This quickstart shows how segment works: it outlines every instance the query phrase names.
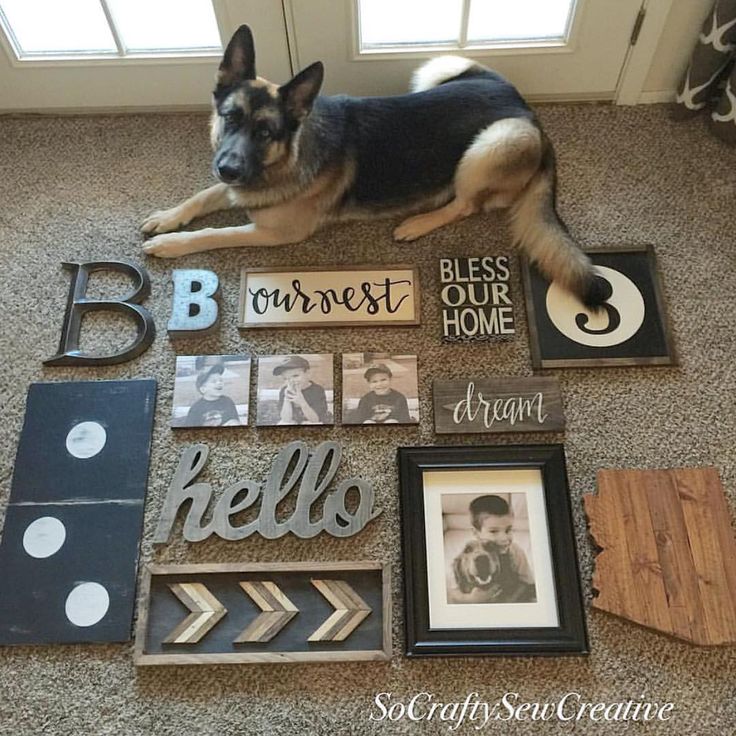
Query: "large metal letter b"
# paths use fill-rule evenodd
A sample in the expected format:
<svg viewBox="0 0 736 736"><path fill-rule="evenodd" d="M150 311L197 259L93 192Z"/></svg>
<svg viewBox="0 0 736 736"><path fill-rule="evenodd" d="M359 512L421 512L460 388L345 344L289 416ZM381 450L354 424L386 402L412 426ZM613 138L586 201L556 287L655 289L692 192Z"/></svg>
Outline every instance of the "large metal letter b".
<svg viewBox="0 0 736 736"><path fill-rule="evenodd" d="M150 281L147 273L144 269L129 261L123 259L115 261L104 261L77 263L62 263L63 267L71 273L72 277L60 343L57 354L44 362L44 365L60 366L65 365L79 365L86 366L115 364L125 362L138 356L150 346L155 336L155 328L152 315L139 304L150 294ZM79 349L80 330L83 317L88 313L103 310L122 312L132 317L136 323L137 333L134 342L123 351L108 355L95 355ZM134 281L134 289L122 299L100 300L87 299L86 294L90 273L101 270L113 270L129 276Z"/></svg>

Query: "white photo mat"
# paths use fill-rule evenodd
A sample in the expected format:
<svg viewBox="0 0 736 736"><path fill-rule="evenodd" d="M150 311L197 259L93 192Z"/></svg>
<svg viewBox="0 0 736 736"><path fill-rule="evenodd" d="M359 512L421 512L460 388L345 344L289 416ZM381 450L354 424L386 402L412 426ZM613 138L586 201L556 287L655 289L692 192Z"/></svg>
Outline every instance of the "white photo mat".
<svg viewBox="0 0 736 736"><path fill-rule="evenodd" d="M484 470L435 470L423 472L423 494L424 498L429 610L430 629L547 628L559 627L556 593L554 583L547 516L541 471L534 469L521 469L505 470L488 469ZM449 494L482 494L522 493L526 495L532 554L531 565L534 571L537 603L447 604L442 503L442 496Z"/></svg>

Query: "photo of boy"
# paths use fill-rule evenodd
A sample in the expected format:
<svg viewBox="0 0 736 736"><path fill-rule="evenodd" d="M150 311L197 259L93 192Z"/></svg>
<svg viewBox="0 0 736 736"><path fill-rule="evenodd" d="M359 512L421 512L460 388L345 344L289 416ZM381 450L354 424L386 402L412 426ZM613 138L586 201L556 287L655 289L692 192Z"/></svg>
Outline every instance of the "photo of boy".
<svg viewBox="0 0 736 736"><path fill-rule="evenodd" d="M516 520L511 503L498 494L476 496L468 506L468 518L473 534L471 540L467 540L461 552L454 557L451 564L454 585L448 591L448 603L514 603L537 602L534 575L525 551L514 539ZM521 496L516 504L526 512L524 494L506 494L510 497Z"/></svg>
<svg viewBox="0 0 736 736"><path fill-rule="evenodd" d="M250 358L243 356L178 356L177 361L173 406L172 427L219 427L242 426L247 424L249 383L250 379Z"/></svg>
<svg viewBox="0 0 736 736"><path fill-rule="evenodd" d="M360 354L344 354L343 359L343 424L410 424L418 422L418 381L416 363L416 356L398 356L367 353Z"/></svg>
<svg viewBox="0 0 736 736"><path fill-rule="evenodd" d="M355 423L369 424L390 423L407 423L411 421L406 396L391 387L392 371L384 364L377 364L370 367L365 371L364 376L370 390L360 400L354 416Z"/></svg>
<svg viewBox="0 0 736 736"><path fill-rule="evenodd" d="M333 420L328 393L332 394L332 355L292 355L288 356L270 356L259 359L259 379L258 426L286 425L314 425L331 424ZM328 381L318 382L312 375L318 370ZM329 383L327 387L322 383ZM274 408L274 394L276 399Z"/></svg>

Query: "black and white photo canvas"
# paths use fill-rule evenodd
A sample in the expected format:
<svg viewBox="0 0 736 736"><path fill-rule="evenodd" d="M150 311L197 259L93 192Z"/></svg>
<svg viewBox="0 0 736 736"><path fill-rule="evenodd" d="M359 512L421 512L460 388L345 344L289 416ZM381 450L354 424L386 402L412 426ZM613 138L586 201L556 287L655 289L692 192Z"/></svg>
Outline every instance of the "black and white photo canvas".
<svg viewBox="0 0 736 736"><path fill-rule="evenodd" d="M332 354L290 354L264 356L258 358L257 404L257 426L318 425L334 425L334 370Z"/></svg>
<svg viewBox="0 0 736 736"><path fill-rule="evenodd" d="M0 644L32 644L88 642L122 642L130 640L134 605L138 555L148 470L156 388L155 380L31 384L28 394L25 419L20 438L0 550Z"/></svg>
<svg viewBox="0 0 736 736"><path fill-rule="evenodd" d="M542 482L540 472L534 469L465 470L430 471L424 472L425 520L428 539L442 539L442 545L427 545L427 568L430 608L430 624L431 628L553 627L558 625L558 620Z"/></svg>
<svg viewBox="0 0 736 736"><path fill-rule="evenodd" d="M417 424L419 420L419 397L417 363L417 355L374 353L345 353L342 357L343 401L342 406L342 423L359 425L394 424Z"/></svg>
<svg viewBox="0 0 736 736"><path fill-rule="evenodd" d="M177 356L171 427L224 427L243 426L248 424L251 358L244 355L202 355L198 356Z"/></svg>

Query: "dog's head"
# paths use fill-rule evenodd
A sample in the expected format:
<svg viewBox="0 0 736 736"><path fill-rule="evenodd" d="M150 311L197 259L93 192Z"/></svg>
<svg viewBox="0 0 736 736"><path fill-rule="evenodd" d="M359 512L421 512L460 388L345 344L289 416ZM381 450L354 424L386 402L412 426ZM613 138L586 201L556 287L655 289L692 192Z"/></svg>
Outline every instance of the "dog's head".
<svg viewBox="0 0 736 736"><path fill-rule="evenodd" d="M469 593L475 588L490 590L494 585L493 579L500 569L500 561L496 552L487 548L478 540L473 540L467 543L462 553L454 560L453 569L457 585L462 593Z"/></svg>
<svg viewBox="0 0 736 736"><path fill-rule="evenodd" d="M242 25L234 34L228 45L219 68L216 87L213 94L213 114L211 124L211 140L214 151L213 172L224 183L243 186L256 186L267 182L269 172L287 164L295 151L299 128L310 112L323 80L323 65L317 62L303 70L287 83L280 86L256 76L254 42L249 26Z"/></svg>

